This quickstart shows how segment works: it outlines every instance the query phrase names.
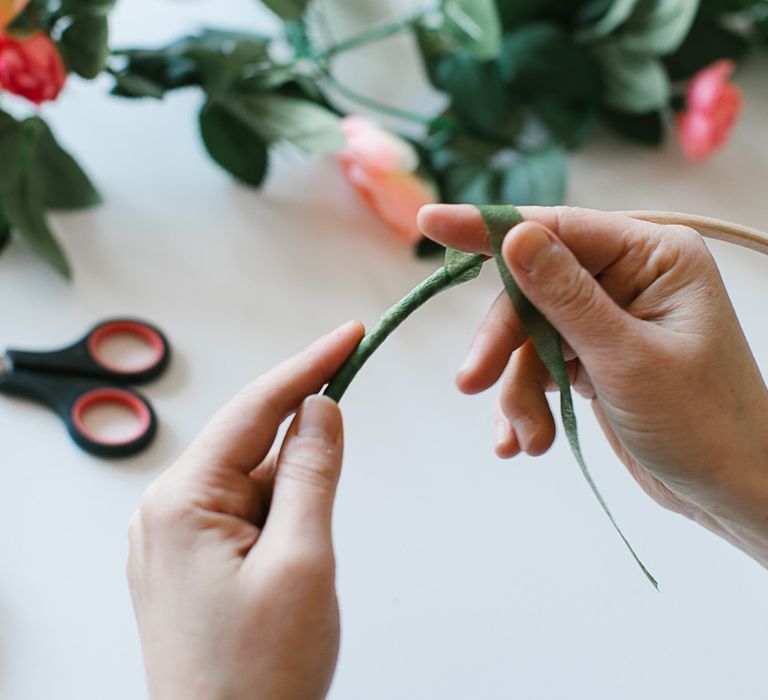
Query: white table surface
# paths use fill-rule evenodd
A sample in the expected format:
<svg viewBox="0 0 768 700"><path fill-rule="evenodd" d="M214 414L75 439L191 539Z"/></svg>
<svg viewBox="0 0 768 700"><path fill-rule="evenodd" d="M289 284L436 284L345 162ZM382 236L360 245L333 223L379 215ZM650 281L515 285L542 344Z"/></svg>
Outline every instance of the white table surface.
<svg viewBox="0 0 768 700"><path fill-rule="evenodd" d="M177 353L169 375L146 389L163 421L158 441L146 455L120 464L94 460L73 447L56 418L33 404L0 399L0 698L11 700L134 700L146 697L139 647L124 576L126 523L147 483L170 462L220 404L244 383L326 330L353 316L372 323L383 309L433 269L436 263L416 261L373 219L348 189L332 163L282 155L262 194L237 186L205 157L196 133L197 93L183 93L161 102L125 102L105 96L105 86L72 81L61 101L44 109L62 139L86 165L107 199L99 209L54 217L54 225L74 264L75 282L66 285L16 243L0 257L0 342L41 348L69 340L100 318L125 313L150 318L169 333ZM498 462L491 451L492 394L466 399L453 388L453 374L476 324L499 286L490 269L476 283L437 299L393 336L354 384L344 402L349 447L335 516L344 640L332 700L559 698L763 698L768 647L766 571L716 537L648 501L610 452L584 402L577 408L589 464L626 532L663 586L657 595L637 570L590 494L562 440L546 458ZM700 167L684 162L674 143L660 151L637 149L605 135L574 160L569 201L593 207L674 209L724 217L758 227L768 225L765 62L757 61L739 75L749 99L729 149ZM133 0L121 3L112 23L117 42L150 44L203 23L264 27L270 20L248 0L208 0L192 3ZM711 245L762 369L768 368L768 258L721 244ZM402 81L413 58L407 41L379 48L340 67L351 83L425 109L419 78ZM393 12L370 12L355 9L357 23Z"/></svg>

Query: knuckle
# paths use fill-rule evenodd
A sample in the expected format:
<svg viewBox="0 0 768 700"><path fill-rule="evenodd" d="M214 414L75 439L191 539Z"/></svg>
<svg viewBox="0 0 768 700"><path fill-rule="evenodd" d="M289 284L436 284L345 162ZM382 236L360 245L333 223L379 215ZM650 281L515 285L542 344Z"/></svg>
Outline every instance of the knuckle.
<svg viewBox="0 0 768 700"><path fill-rule="evenodd" d="M679 225L673 225L668 227L678 249L682 253L697 257L704 256L709 257L708 249L702 236L694 229L687 226Z"/></svg>
<svg viewBox="0 0 768 700"><path fill-rule="evenodd" d="M170 489L165 487L165 483L161 480L157 480L150 485L141 499L138 515L135 521L143 529L151 531L161 530L172 524L189 518L196 510L195 505L187 498L181 495L178 489Z"/></svg>
<svg viewBox="0 0 768 700"><path fill-rule="evenodd" d="M326 491L334 489L338 478L338 465L340 461L340 448L332 445L323 440L316 438L294 436L284 452L278 472L279 477L295 480L312 487Z"/></svg>
<svg viewBox="0 0 768 700"><path fill-rule="evenodd" d="M564 273L557 282L556 293L558 306L567 312L587 318L599 303L596 284L587 271L579 266L571 266Z"/></svg>

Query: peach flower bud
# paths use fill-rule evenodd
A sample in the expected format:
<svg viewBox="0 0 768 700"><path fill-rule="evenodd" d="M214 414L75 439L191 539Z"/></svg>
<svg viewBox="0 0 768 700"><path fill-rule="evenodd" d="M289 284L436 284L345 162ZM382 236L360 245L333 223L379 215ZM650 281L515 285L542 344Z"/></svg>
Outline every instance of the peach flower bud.
<svg viewBox="0 0 768 700"><path fill-rule="evenodd" d="M683 151L688 158L694 161L700 161L710 156L724 145L741 111L743 99L740 89L728 80L736 68L732 60L720 60L699 72L689 83L686 95L687 110L678 117L678 134Z"/></svg>
<svg viewBox="0 0 768 700"><path fill-rule="evenodd" d="M342 126L348 144L337 156L345 177L367 204L387 225L399 237L409 243L416 243L423 237L416 223L417 213L423 205L437 201L437 192L433 184L418 176L419 157L414 148L406 141L380 127L371 121L358 116L350 116L343 119Z"/></svg>

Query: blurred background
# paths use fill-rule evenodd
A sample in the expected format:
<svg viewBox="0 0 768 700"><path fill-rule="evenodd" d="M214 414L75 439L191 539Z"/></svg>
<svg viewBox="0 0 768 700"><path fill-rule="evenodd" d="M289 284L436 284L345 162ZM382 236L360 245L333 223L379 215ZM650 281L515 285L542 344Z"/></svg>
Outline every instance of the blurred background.
<svg viewBox="0 0 768 700"><path fill-rule="evenodd" d="M133 700L146 697L139 645L124 576L127 522L147 484L180 452L213 411L244 383L342 321L356 317L369 324L439 263L418 259L367 210L343 179L334 160L280 152L261 193L243 188L210 162L200 145L196 117L200 94L182 90L161 101L125 101L107 96L110 79L70 80L60 100L42 112L99 186L106 202L97 209L53 216L53 224L74 265L74 282L61 281L19 244L0 256L0 327L5 344L46 347L71 340L98 318L119 315L145 316L167 331L176 352L171 372L148 390L163 424L157 442L147 454L121 463L102 462L77 451L54 416L31 404L0 400L0 697L12 700ZM761 567L711 534L649 501L606 446L586 403L577 403L583 444L592 471L625 532L662 586L657 594L638 571L590 493L562 439L546 457L499 462L492 451L493 393L463 398L453 386L453 376L477 324L500 287L493 269L474 283L438 298L402 327L371 361L344 399L348 447L336 518L343 642L332 700L403 698L555 700L561 698L762 698L768 649L766 575ZM750 60L736 76L746 95L745 111L726 149L701 166L686 161L673 141L659 150L645 150L604 133L571 160L568 203L603 209L659 209L706 214L765 229L768 163L766 67L765 55ZM153 46L204 26L273 31L276 19L252 0L132 0L119 3L110 19L114 46ZM410 37L397 37L338 59L338 76L361 92L404 108L429 112L444 99L429 88ZM761 368L768 368L768 327L765 322L768 258L723 244L710 244ZM416 8L415 2L320 0L337 37Z"/></svg>

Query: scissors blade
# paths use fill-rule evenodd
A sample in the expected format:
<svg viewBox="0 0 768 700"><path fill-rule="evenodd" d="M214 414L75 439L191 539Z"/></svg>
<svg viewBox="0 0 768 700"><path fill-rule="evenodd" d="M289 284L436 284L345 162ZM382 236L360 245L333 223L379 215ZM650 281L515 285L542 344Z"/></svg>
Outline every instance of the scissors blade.
<svg viewBox="0 0 768 700"><path fill-rule="evenodd" d="M11 361L6 354L0 354L0 378L11 372L13 369L13 365Z"/></svg>

